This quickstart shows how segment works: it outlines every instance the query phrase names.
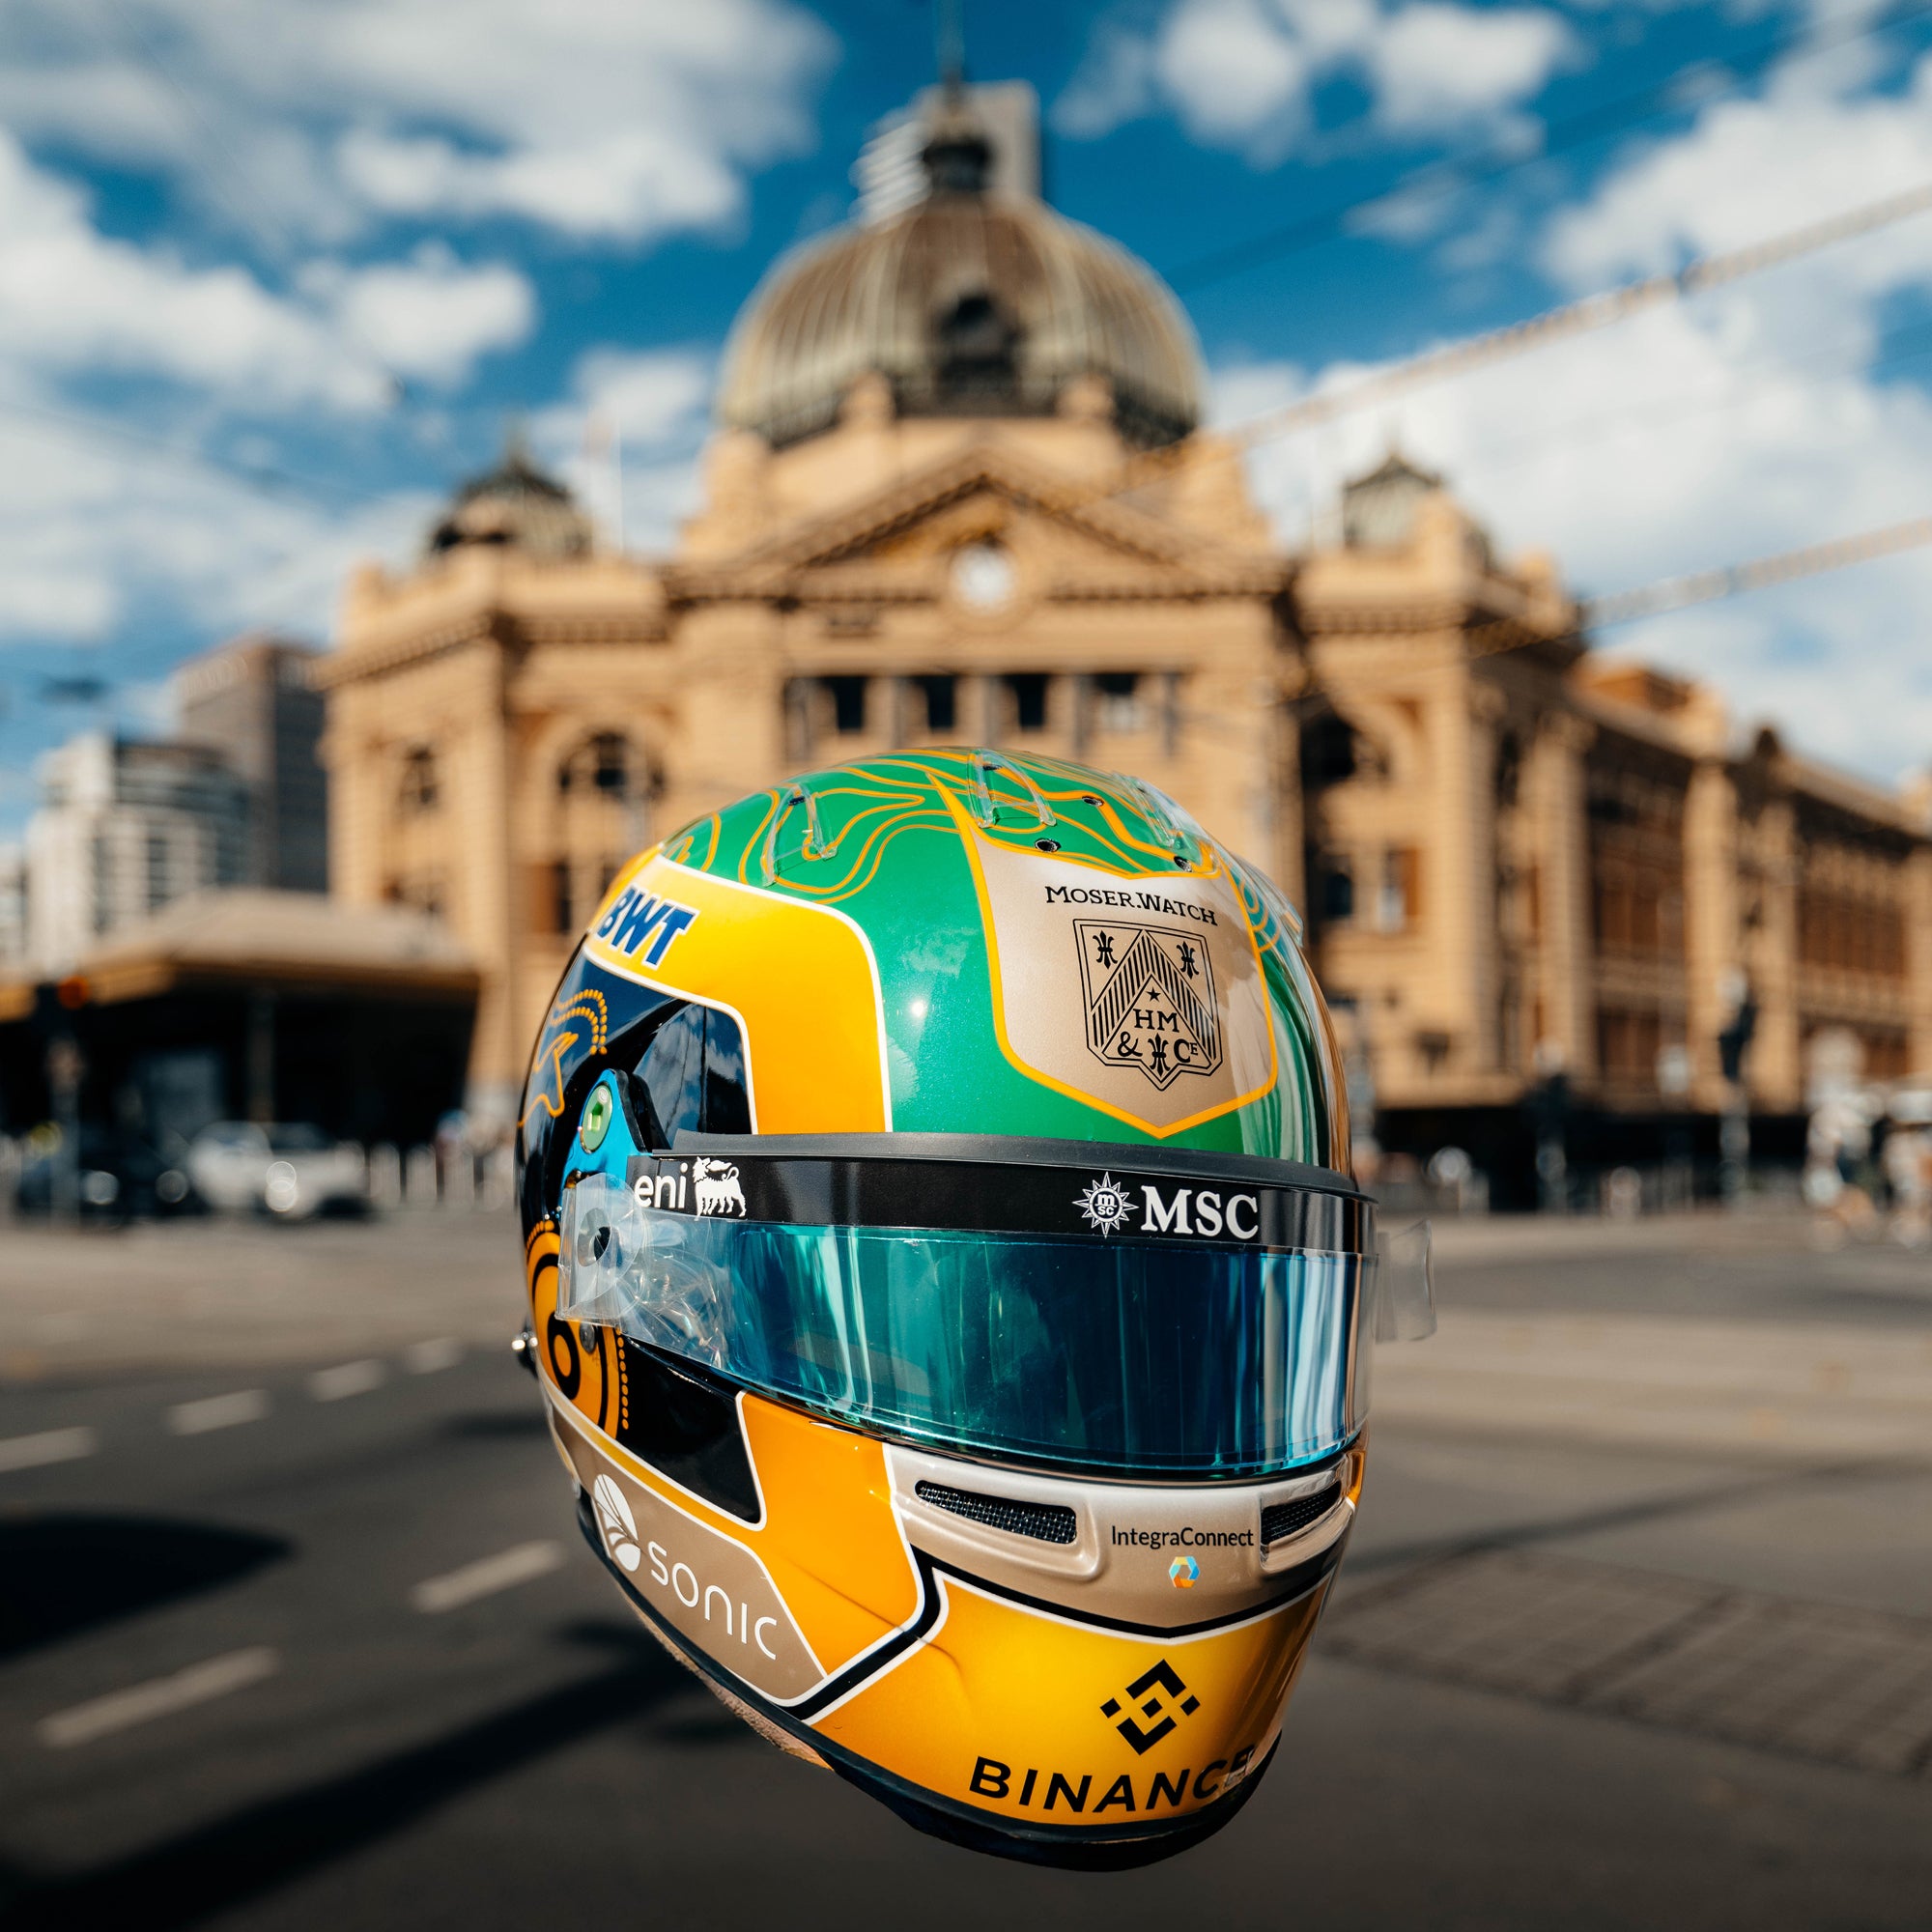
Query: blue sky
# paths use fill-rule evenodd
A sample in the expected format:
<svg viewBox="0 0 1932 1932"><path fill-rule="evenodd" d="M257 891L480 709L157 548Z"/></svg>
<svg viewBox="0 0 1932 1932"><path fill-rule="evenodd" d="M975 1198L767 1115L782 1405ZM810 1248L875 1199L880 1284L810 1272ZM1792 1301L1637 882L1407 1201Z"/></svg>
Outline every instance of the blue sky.
<svg viewBox="0 0 1932 1932"><path fill-rule="evenodd" d="M0 834L31 808L35 755L101 713L46 701L47 680L86 673L112 685L105 710L140 729L165 724L167 668L186 653L250 624L326 639L343 574L357 557L405 558L450 483L490 462L513 414L599 503L603 471L579 460L589 412L622 429L632 544L664 546L690 496L716 358L732 317L775 253L846 215L850 167L869 127L932 74L930 9L899 0L0 0ZM968 65L977 78L1025 77L1042 96L1049 197L1174 276L1195 320L1223 420L1558 300L1932 181L1932 6L1460 4L1460 0L1124 0L1098 6L967 0ZM1259 453L1254 485L1291 542L1327 512L1339 478L1396 440L1447 473L1508 552L1548 549L1576 585L1602 591L1932 511L1932 215L1623 328L1504 365ZM1621 631L1605 641L1717 679L1743 720L1772 717L1802 746L1888 781L1932 757L1932 659L1920 638L1932 565L1920 555ZM1336 230L1226 272L1211 258L1315 214L1357 207ZM1474 157L1462 187L1386 200L1420 166Z"/></svg>

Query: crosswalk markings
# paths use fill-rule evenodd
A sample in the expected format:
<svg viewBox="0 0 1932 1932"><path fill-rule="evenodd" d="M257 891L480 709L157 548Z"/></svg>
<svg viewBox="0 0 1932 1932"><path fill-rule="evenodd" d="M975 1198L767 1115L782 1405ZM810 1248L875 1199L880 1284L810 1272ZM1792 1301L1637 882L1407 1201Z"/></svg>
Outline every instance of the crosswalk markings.
<svg viewBox="0 0 1932 1932"><path fill-rule="evenodd" d="M564 1552L556 1542L539 1541L520 1545L449 1573L418 1583L409 1594L413 1608L428 1614L441 1613L546 1575L561 1566Z"/></svg>
<svg viewBox="0 0 1932 1932"><path fill-rule="evenodd" d="M83 1458L95 1453L99 1445L97 1431L81 1425L9 1438L0 1438L0 1472L23 1469Z"/></svg>
<svg viewBox="0 0 1932 1932"><path fill-rule="evenodd" d="M313 1399L320 1402L335 1401L368 1392L381 1385L386 1377L383 1362L373 1358L350 1362L316 1371L308 1378L308 1389Z"/></svg>
<svg viewBox="0 0 1932 1932"><path fill-rule="evenodd" d="M239 1690L274 1674L280 1667L279 1654L271 1647L258 1646L224 1654L154 1680L101 1696L46 1718L37 1727L40 1740L51 1748L70 1748L99 1738Z"/></svg>
<svg viewBox="0 0 1932 1932"><path fill-rule="evenodd" d="M267 1390L250 1389L185 1402L170 1407L166 1413L166 1426L172 1435L190 1435L262 1420L270 1411L270 1404Z"/></svg>

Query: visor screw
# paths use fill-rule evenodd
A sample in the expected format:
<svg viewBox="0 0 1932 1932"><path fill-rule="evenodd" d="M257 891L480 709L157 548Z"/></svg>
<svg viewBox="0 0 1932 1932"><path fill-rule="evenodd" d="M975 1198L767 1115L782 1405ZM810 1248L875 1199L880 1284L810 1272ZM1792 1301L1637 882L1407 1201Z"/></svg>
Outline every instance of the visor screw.
<svg viewBox="0 0 1932 1932"><path fill-rule="evenodd" d="M1178 853L1174 857L1173 863L1177 868L1184 870L1188 868L1190 863L1186 855Z"/></svg>
<svg viewBox="0 0 1932 1932"><path fill-rule="evenodd" d="M1042 852L1049 853L1056 852L1062 849L1061 842L1053 838L1043 838L1036 840L1036 848Z"/></svg>
<svg viewBox="0 0 1932 1932"><path fill-rule="evenodd" d="M1095 794L1083 794L1083 802L1092 806L1099 806L1100 800Z"/></svg>

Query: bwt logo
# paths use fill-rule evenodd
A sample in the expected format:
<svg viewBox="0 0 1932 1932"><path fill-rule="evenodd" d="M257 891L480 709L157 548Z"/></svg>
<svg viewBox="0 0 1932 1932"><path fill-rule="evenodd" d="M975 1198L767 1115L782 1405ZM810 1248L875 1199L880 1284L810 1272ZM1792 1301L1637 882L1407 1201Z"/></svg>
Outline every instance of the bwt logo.
<svg viewBox="0 0 1932 1932"><path fill-rule="evenodd" d="M627 886L595 927L595 936L625 954L641 954L640 963L650 968L659 965L674 941L696 921L698 911L635 888Z"/></svg>

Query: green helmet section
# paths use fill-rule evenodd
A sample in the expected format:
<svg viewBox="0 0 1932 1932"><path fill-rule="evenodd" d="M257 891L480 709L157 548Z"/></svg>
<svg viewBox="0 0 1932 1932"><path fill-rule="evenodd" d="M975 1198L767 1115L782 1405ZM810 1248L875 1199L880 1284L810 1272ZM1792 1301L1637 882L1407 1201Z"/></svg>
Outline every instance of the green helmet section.
<svg viewBox="0 0 1932 1932"><path fill-rule="evenodd" d="M859 759L748 797L675 832L662 848L673 863L837 911L864 930L878 968L895 1131L985 1133L1164 1145L1253 1153L1349 1171L1348 1124L1339 1062L1326 1011L1299 946L1299 921L1266 875L1217 845L1177 804L1135 780L1059 760L1003 752L923 751ZM1025 987L1003 983L993 911L1000 878L1021 880L1033 894L1102 908L1087 931L1111 964L1108 906L1202 916L1200 884L1212 881L1227 918L1209 939L1253 959L1273 1046L1271 1074L1208 1117L1152 1129L1027 1063L1008 1042ZM1194 975L1199 952L1181 927L1160 943ZM1198 1013L1171 966L1148 952L1152 967L1173 982L1181 1009ZM1200 1056L1173 1002L1158 1017ZM1192 889L1189 904L1168 899L1179 882ZM1247 929L1236 943L1225 929L1238 918ZM1170 1088L1189 1090L1165 1065Z"/></svg>

